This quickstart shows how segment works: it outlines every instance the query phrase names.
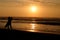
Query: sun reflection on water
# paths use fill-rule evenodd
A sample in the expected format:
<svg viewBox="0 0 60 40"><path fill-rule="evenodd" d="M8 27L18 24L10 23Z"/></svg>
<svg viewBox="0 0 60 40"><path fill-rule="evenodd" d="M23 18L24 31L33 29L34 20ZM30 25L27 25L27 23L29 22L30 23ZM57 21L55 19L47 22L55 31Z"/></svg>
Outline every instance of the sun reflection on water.
<svg viewBox="0 0 60 40"><path fill-rule="evenodd" d="M32 32L36 32L36 27L35 29L36 25L37 24L31 23L33 24L29 24L31 25L30 30L26 30Z"/></svg>
<svg viewBox="0 0 60 40"><path fill-rule="evenodd" d="M31 24L31 29L34 30L35 28L35 24Z"/></svg>

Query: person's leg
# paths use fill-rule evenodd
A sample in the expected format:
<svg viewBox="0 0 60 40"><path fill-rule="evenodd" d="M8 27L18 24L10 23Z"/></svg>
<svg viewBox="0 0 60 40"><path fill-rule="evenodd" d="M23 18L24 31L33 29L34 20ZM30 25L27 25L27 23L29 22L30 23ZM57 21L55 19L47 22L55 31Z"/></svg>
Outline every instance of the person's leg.
<svg viewBox="0 0 60 40"><path fill-rule="evenodd" d="M5 26L5 29L9 28L8 27L8 22Z"/></svg>
<svg viewBox="0 0 60 40"><path fill-rule="evenodd" d="M12 29L12 26L10 22L10 29Z"/></svg>
<svg viewBox="0 0 60 40"><path fill-rule="evenodd" d="M7 23L7 26L6 26L9 31L10 27L9 29L9 23Z"/></svg>

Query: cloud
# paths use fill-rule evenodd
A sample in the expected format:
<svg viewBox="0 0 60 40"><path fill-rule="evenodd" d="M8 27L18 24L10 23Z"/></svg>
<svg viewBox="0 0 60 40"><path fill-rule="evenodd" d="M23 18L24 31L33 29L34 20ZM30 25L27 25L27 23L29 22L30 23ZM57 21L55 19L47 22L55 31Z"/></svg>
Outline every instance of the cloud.
<svg viewBox="0 0 60 40"><path fill-rule="evenodd" d="M8 6L19 6L17 7L21 6L25 6L31 3L35 3L33 1L29 0L0 0L0 6L5 6L3 7Z"/></svg>
<svg viewBox="0 0 60 40"><path fill-rule="evenodd" d="M60 4L60 0L31 0L31 1L43 3L47 3L56 4Z"/></svg>
<svg viewBox="0 0 60 40"><path fill-rule="evenodd" d="M0 0L0 2L26 2L30 0L28 0Z"/></svg>
<svg viewBox="0 0 60 40"><path fill-rule="evenodd" d="M32 3L39 3L37 4L41 3L43 5L60 5L60 0L0 0L0 6L5 6L3 5L8 6L17 6L15 5L20 6L25 6Z"/></svg>
<svg viewBox="0 0 60 40"><path fill-rule="evenodd" d="M60 4L60 0L0 0L0 2L33 2L31 1L36 2L47 3L53 3Z"/></svg>
<svg viewBox="0 0 60 40"><path fill-rule="evenodd" d="M22 4L27 3L33 3L29 0L0 0L0 3L18 3Z"/></svg>

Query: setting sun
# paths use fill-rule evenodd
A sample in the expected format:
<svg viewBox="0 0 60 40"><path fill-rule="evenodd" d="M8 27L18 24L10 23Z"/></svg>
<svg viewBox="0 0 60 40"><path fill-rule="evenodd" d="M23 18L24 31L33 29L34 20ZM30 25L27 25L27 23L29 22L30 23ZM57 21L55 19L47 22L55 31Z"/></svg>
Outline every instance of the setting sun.
<svg viewBox="0 0 60 40"><path fill-rule="evenodd" d="M31 9L32 12L34 12L38 9L34 6L32 6Z"/></svg>
<svg viewBox="0 0 60 40"><path fill-rule="evenodd" d="M37 11L37 7L35 6L31 6L30 8L31 12L36 12Z"/></svg>

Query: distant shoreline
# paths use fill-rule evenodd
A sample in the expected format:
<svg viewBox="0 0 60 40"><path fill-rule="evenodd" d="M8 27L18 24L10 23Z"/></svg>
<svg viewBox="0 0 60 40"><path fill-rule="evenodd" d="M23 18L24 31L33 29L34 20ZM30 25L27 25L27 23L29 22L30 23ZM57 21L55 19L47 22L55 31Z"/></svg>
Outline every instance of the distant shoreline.
<svg viewBox="0 0 60 40"><path fill-rule="evenodd" d="M14 21L15 20L22 20L33 21L31 20L38 21L60 21L60 18L46 18L34 17L12 17ZM0 17L0 20L7 20L9 18L7 17Z"/></svg>

